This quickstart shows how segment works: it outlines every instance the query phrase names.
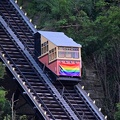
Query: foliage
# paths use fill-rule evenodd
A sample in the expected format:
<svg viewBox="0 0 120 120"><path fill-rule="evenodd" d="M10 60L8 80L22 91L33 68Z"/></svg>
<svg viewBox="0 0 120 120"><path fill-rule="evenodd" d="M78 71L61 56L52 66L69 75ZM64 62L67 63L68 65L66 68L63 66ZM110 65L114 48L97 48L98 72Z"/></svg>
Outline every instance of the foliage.
<svg viewBox="0 0 120 120"><path fill-rule="evenodd" d="M115 120L120 120L120 103L117 103L117 110L115 114Z"/></svg>
<svg viewBox="0 0 120 120"><path fill-rule="evenodd" d="M113 120L113 115L115 111L115 105L118 101L119 103L119 86L120 74L119 76L120 72L119 70L120 62L119 64L120 54L119 56L120 47L118 45L114 44L114 45L110 47L109 45L109 50L107 49L106 48L103 52L102 50L98 52L97 50L96 55L94 52L94 58L97 71L98 77L100 79L102 87L103 87L104 93L104 97L105 95L103 102L105 110L109 117Z"/></svg>
<svg viewBox="0 0 120 120"><path fill-rule="evenodd" d="M20 115L20 120L27 120L27 116L25 115L21 116Z"/></svg>
<svg viewBox="0 0 120 120"><path fill-rule="evenodd" d="M11 120L10 114L9 116L7 113L6 117L5 115L3 120Z"/></svg>
<svg viewBox="0 0 120 120"><path fill-rule="evenodd" d="M6 92L4 90L0 90L0 109L2 110L4 108L5 104L4 100L5 101L6 100L5 97Z"/></svg>
<svg viewBox="0 0 120 120"><path fill-rule="evenodd" d="M4 78L3 77L5 73L5 68L1 62L0 63L0 78Z"/></svg>
<svg viewBox="0 0 120 120"><path fill-rule="evenodd" d="M7 115L5 114L10 114L10 107L9 102L10 101L6 100L5 95L6 95L6 91L2 88L0 88L0 119L1 119L5 118L3 117Z"/></svg>
<svg viewBox="0 0 120 120"><path fill-rule="evenodd" d="M0 119L1 119L5 118L3 117L7 115L5 114L10 114L10 106L8 100L6 100L5 95L6 95L6 91L1 87L0 88ZM1 62L0 63L0 78L3 78L5 73L5 68Z"/></svg>

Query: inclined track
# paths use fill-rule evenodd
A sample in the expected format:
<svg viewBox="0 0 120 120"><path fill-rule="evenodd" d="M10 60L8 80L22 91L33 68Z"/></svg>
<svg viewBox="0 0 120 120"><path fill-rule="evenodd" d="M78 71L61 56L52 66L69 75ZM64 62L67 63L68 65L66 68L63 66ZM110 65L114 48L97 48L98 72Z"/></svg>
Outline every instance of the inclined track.
<svg viewBox="0 0 120 120"><path fill-rule="evenodd" d="M9 61L10 66L15 69L16 73L20 76L20 80L24 83L25 81L25 85L28 91L30 90L30 93L35 99L38 103L38 105L42 104L42 110L45 111L46 111L46 115L48 118L57 119L70 119L68 115L64 110L56 99L53 94L48 88L49 87L45 85L41 79L42 79L32 65L29 60L30 59L27 59L23 52L20 50L19 46L15 45L15 42L12 41L14 41L9 34L5 30L1 24L2 27L0 27L0 52L2 56L4 53L4 58L8 61ZM57 111L57 115L56 113Z"/></svg>

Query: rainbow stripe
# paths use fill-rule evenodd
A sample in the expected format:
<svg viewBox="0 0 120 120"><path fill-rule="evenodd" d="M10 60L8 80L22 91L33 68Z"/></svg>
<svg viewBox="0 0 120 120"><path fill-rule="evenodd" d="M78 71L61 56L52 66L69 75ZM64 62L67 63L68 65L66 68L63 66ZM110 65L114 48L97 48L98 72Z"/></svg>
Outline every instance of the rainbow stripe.
<svg viewBox="0 0 120 120"><path fill-rule="evenodd" d="M60 69L59 73L60 75L71 76L80 76L80 65L78 64L70 64L64 63L60 63L59 65Z"/></svg>

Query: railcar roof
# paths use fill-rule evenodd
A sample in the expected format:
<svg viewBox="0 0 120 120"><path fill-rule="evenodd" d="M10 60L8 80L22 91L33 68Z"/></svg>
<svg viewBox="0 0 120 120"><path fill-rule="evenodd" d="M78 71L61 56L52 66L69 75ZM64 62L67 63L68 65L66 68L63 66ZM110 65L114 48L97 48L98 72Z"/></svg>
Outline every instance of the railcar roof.
<svg viewBox="0 0 120 120"><path fill-rule="evenodd" d="M39 33L53 43L57 46L64 46L77 47L81 47L81 45L75 42L75 40L74 42L72 38L70 38L67 36L62 32L58 32L44 31L38 31L38 33Z"/></svg>

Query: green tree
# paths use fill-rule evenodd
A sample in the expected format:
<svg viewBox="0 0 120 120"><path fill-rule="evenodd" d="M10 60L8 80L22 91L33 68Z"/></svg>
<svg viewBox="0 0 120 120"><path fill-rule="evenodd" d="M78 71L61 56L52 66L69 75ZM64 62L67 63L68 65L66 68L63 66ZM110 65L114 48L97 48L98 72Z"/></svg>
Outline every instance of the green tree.
<svg viewBox="0 0 120 120"><path fill-rule="evenodd" d="M115 120L120 120L120 103L118 103L117 106L117 111L116 111L114 116L115 118Z"/></svg>
<svg viewBox="0 0 120 120"><path fill-rule="evenodd" d="M96 10L98 13L98 14L95 21L93 22L95 23L94 36L96 36L96 44L93 42L92 42L95 49L90 53L95 56L94 58L97 65L96 67L98 71L98 74L99 78L101 81L104 91L104 98L105 96L104 102L105 110L109 117L109 119L113 120L114 118L113 114L114 114L116 109L114 105L120 101L120 93L119 95L120 89L120 67L119 69L120 63L120 31L120 20L119 22L120 16L120 8L116 2L105 2L101 0L99 0L97 4ZM89 48L88 50L91 48L87 47Z"/></svg>
<svg viewBox="0 0 120 120"><path fill-rule="evenodd" d="M2 86L0 86L0 119L2 119L6 116L8 115L6 114L10 114L10 106L8 100L6 100L6 96L5 98L6 92ZM4 79L3 78L5 74L5 69L4 65L0 62L0 79Z"/></svg>
<svg viewBox="0 0 120 120"><path fill-rule="evenodd" d="M4 78L3 77L5 73L5 68L1 62L0 63L0 78Z"/></svg>
<svg viewBox="0 0 120 120"><path fill-rule="evenodd" d="M5 101L6 100L5 97L6 92L4 90L3 91L1 87L0 90L0 110L2 110L4 108L5 104L4 100Z"/></svg>
<svg viewBox="0 0 120 120"><path fill-rule="evenodd" d="M1 87L0 89L0 111L3 109L5 104L4 105L5 97L5 92ZM0 79L2 79L4 75L5 71L5 68L1 62L0 63Z"/></svg>

